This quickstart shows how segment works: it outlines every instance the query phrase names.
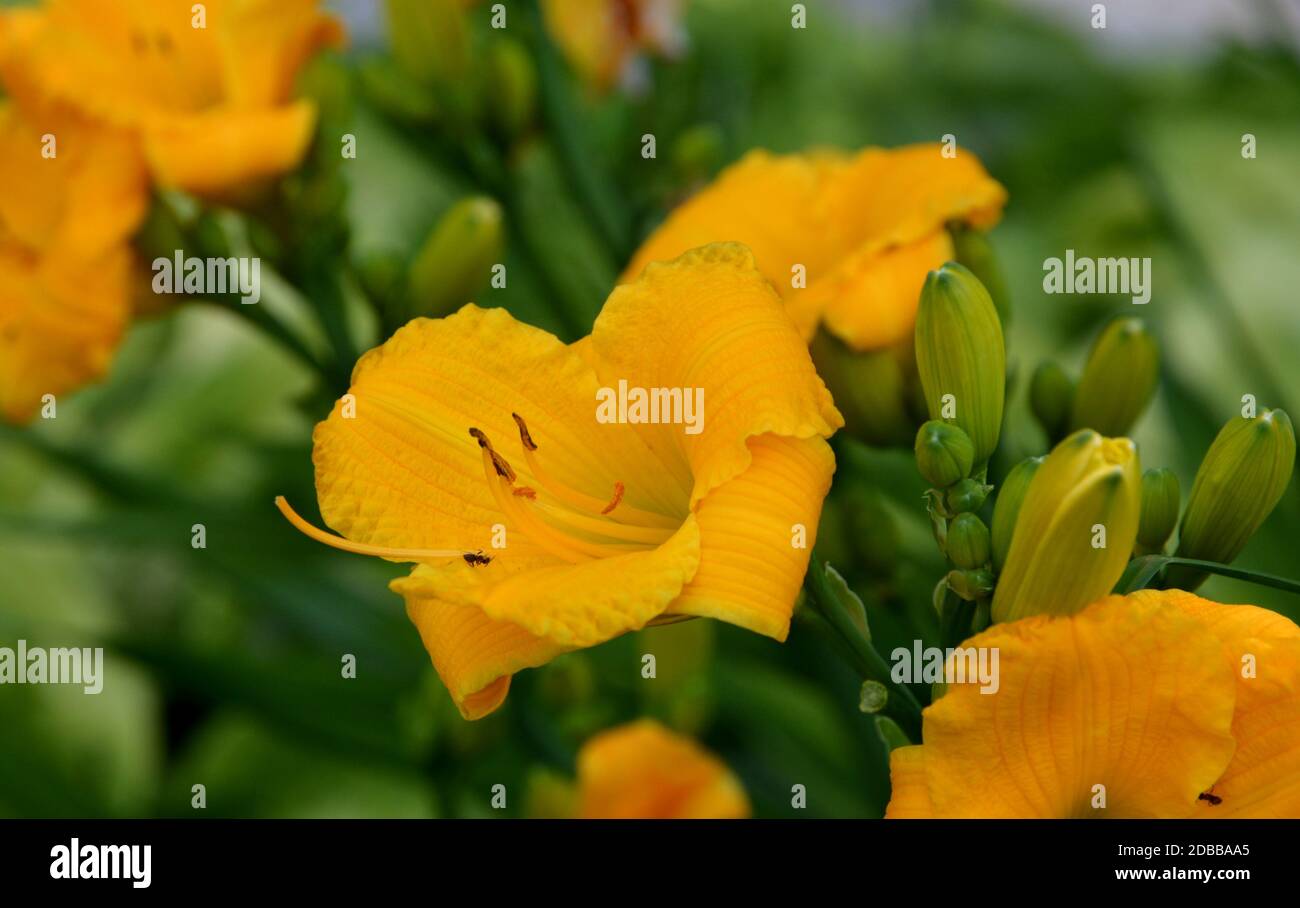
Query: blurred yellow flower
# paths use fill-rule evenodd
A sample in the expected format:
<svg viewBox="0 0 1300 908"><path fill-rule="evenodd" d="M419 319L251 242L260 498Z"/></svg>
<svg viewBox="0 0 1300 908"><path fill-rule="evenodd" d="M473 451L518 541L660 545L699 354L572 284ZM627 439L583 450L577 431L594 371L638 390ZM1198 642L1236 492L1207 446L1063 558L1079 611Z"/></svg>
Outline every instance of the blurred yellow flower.
<svg viewBox="0 0 1300 908"><path fill-rule="evenodd" d="M652 720L641 720L597 734L583 745L578 756L578 794L580 815L584 818L609 819L741 819L750 817L750 803L738 779L722 762L692 741L674 733Z"/></svg>
<svg viewBox="0 0 1300 908"><path fill-rule="evenodd" d="M1274 612L1248 605L1221 605L1175 589L1108 597L1067 618L1040 616L992 627L963 646L999 648L1000 684L995 694L982 694L976 684L956 684L924 712L924 744L899 748L891 754L892 795L889 817L1152 817L1163 818L1300 817L1300 627Z"/></svg>
<svg viewBox="0 0 1300 908"><path fill-rule="evenodd" d="M835 463L826 441L842 421L776 296L743 247L721 243L654 267L610 295L588 338L570 347L500 311L467 306L446 319L413 321L357 363L350 393L314 431L314 461L321 514L346 540L324 534L291 515L300 529L341 548L419 564L410 574L393 582L461 713L474 719L496 710L507 694L511 673L547 662L561 652L596 645L669 614L714 617L783 641ZM672 423L603 418L598 406L615 389L676 389L703 402L698 428Z"/></svg>
<svg viewBox="0 0 1300 908"><path fill-rule="evenodd" d="M911 339L920 292L927 273L955 256L945 224L958 221L986 230L998 221L1007 194L969 151L959 149L954 157L945 157L940 144L917 144L896 149L868 148L855 154L828 151L780 156L761 151L751 152L672 213L635 254L622 279L633 279L648 263L674 257L686 249L708 242L735 241L751 246L760 269L782 295L805 338L810 340L820 323L852 349L861 352L893 346Z"/></svg>
<svg viewBox="0 0 1300 908"><path fill-rule="evenodd" d="M681 21L685 0L542 0L542 10L547 30L571 65L588 84L604 90L620 80L630 80L634 75L633 69L643 53L667 56L677 53L686 43Z"/></svg>
<svg viewBox="0 0 1300 908"><path fill-rule="evenodd" d="M57 396L98 378L107 368L129 315L132 255L127 241L143 216L147 200L146 174L134 142L125 133L93 126L63 111L43 110L37 124L27 121L12 103L0 104L0 231L0 415L10 422L25 422L37 412L45 395Z"/></svg>
<svg viewBox="0 0 1300 908"><path fill-rule="evenodd" d="M48 0L41 7L7 10L0 18L0 73L10 91L25 107L59 101L92 118L137 132L155 182L198 193L217 193L258 178L278 175L294 167L304 155L314 126L315 108L308 100L290 100L295 77L306 60L321 47L342 41L341 24L319 11L317 0L209 0L202 4L164 0L133 0L121 3L98 0Z"/></svg>

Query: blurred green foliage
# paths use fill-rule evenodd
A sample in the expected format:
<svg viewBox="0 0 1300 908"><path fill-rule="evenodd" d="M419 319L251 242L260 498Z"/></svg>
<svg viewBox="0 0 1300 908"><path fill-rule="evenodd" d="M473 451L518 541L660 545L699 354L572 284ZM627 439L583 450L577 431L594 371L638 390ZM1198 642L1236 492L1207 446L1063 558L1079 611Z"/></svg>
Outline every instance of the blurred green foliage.
<svg viewBox="0 0 1300 908"><path fill-rule="evenodd" d="M887 731L857 709L861 678L826 654L826 641L800 616L784 646L726 625L696 621L649 629L518 675L506 707L478 724L459 719L388 582L403 568L318 547L291 530L271 504L282 493L315 521L309 433L335 389L321 390L309 369L226 306L191 305L133 328L106 382L59 403L59 419L0 434L0 641L107 646L107 684L96 698L58 686L0 689L0 816L192 816L192 785L206 785L207 816L488 816L491 785L508 785L508 815L524 813L530 779L571 776L577 747L594 731L645 714L699 736L739 773L760 815L791 816L791 785L805 785L810 816L881 816L888 799ZM1300 73L1293 49L1223 43L1199 60L1107 53L1105 33L1070 31L1003 2L919 2L888 24L843 21L818 7L806 31L793 31L783 5L704 0L692 4L686 56L654 65L652 92L600 98L578 89L530 19L519 17L523 43L536 57L541 122L524 131L515 112L505 155L483 158L473 137L425 104L396 117L375 107L375 96L406 89L373 62L337 61L355 95L342 116L360 151L342 170L351 262L382 254L407 261L453 202L472 192L497 196L506 211L508 284L478 297L572 340L585 332L636 241L702 180L755 145L788 152L821 145L897 144L955 134L1011 192L1005 219L991 236L1016 314L1006 336L1011 380L1005 430L989 481L1047 445L1026 404L1029 372L1048 356L1077 372L1101 324L1131 306L1119 298L1046 296L1041 289L1042 261L1067 249L1154 258L1154 296L1141 313L1162 344L1161 390L1134 430L1145 467L1170 467L1188 488L1200 457L1245 393L1300 414L1297 236L1300 232ZM940 633L930 594L945 568L933 544L910 451L872 449L837 439L839 467L822 544L866 604L873 637L881 651ZM1238 565L1296 575L1300 496L1294 482ZM1202 593L1225 602L1255 602L1300 618L1300 601L1283 593L1214 577ZM864 557L854 549L873 537L895 557ZM380 341L372 324L353 327L359 350ZM1242 133L1258 136L1259 158L1240 158ZM656 133L658 158L640 156L642 133ZM657 655L657 678L641 679L641 654ZM207 549L190 548L194 523L206 525ZM357 678L341 677L343 655L356 655Z"/></svg>

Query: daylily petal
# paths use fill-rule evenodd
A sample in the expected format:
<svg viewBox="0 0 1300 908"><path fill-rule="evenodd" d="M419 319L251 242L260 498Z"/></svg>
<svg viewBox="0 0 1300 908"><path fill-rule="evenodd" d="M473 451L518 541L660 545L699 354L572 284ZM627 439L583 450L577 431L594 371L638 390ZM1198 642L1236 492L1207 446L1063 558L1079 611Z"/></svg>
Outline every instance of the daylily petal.
<svg viewBox="0 0 1300 908"><path fill-rule="evenodd" d="M578 781L582 816L586 818L647 818L651 819L746 818L751 814L748 799L737 778L718 759L688 739L672 733L653 720L642 720L600 733L584 744L578 756Z"/></svg>
<svg viewBox="0 0 1300 908"><path fill-rule="evenodd" d="M848 257L830 277L791 297L789 304L792 314L810 339L820 315L829 330L853 350L864 351L893 346L912 337L921 290L927 274L954 257L952 242L945 230L937 229L931 233L913 241L881 249L867 247Z"/></svg>
<svg viewBox="0 0 1300 908"><path fill-rule="evenodd" d="M480 608L445 601L429 593L430 586L422 581L427 568L419 565L410 576L393 581L390 587L405 598L408 615L417 628L440 677L464 718L471 720L480 718L496 710L506 698L513 672L545 664L566 649L549 640L532 635L517 624L489 619Z"/></svg>
<svg viewBox="0 0 1300 908"><path fill-rule="evenodd" d="M243 110L219 108L191 115L174 115L152 119L146 123L143 133L144 150L155 178L162 185L202 193L216 192L228 187L260 178L277 175L291 169L300 161L310 141L315 122L315 106L306 100L281 107Z"/></svg>
<svg viewBox="0 0 1300 908"><path fill-rule="evenodd" d="M1238 746L1228 767L1209 792L1218 800L1200 799L1188 815L1205 818L1252 817L1294 818L1300 815L1300 627L1280 614L1251 605L1222 605L1179 590L1141 592L1131 598L1165 602L1200 620L1221 641L1227 662L1235 671L1237 696L1231 732Z"/></svg>
<svg viewBox="0 0 1300 908"><path fill-rule="evenodd" d="M914 745L897 748L890 753L890 776L892 789L891 798L886 811L886 818L897 819L929 819L934 817L934 808L930 798L925 767L925 750L923 746Z"/></svg>
<svg viewBox="0 0 1300 908"><path fill-rule="evenodd" d="M893 149L870 148L861 152L824 184L822 201L826 205L828 219L845 243L860 242L879 248L913 243L929 235L949 221L961 221L984 230L997 223L1006 200L1006 190L988 175L976 156L961 148L952 158L943 157L943 146L937 143L921 143Z"/></svg>
<svg viewBox="0 0 1300 908"><path fill-rule="evenodd" d="M121 131L97 127L63 110L44 110L25 118L13 104L0 104L0 172L5 173L5 190L0 195L0 234L7 233L34 253L56 255L83 261L98 257L128 239L143 218L149 197L144 163L134 142ZM45 157L46 135L53 137L54 157Z"/></svg>
<svg viewBox="0 0 1300 908"><path fill-rule="evenodd" d="M1221 776L1236 746L1229 733L1235 699L1234 680L1217 641L1200 622L1158 604L1113 597L1066 619L1034 618L998 625L963 645L1000 648L1000 686L995 694L981 694L977 684L956 684L924 713L925 769L936 815L993 817L1180 816ZM1095 785L1105 785L1105 811L1091 807Z"/></svg>
<svg viewBox="0 0 1300 908"><path fill-rule="evenodd" d="M44 394L61 395L105 374L128 317L128 285L131 261L129 250L124 245L87 263L48 258L37 263L11 243L0 241L0 412L7 421L24 423L36 413Z"/></svg>
<svg viewBox="0 0 1300 908"><path fill-rule="evenodd" d="M651 262L670 261L692 249L712 243L734 241L748 245L761 272L783 296L790 292L793 265L804 264L810 284L831 269L840 251L823 244L824 223L813 201L819 190L825 168L820 160L805 156L777 156L764 151L751 151L735 164L725 169L716 180L675 209L636 252L619 283L634 281Z"/></svg>
<svg viewBox="0 0 1300 908"><path fill-rule="evenodd" d="M742 474L709 493L696 507L701 536L700 568L669 612L720 619L784 642L817 531L822 502L829 488L836 462L828 444L820 438L798 439L766 434L749 440L752 463ZM795 527L804 527L804 547L795 547Z"/></svg>
<svg viewBox="0 0 1300 908"><path fill-rule="evenodd" d="M755 268L753 255L743 246L724 242L692 251L671 262L650 264L636 282L615 288L593 327L592 342L602 381L611 386L622 380L639 387L703 388L705 421L699 434L686 434L679 425L643 427L658 449L675 452L679 463L688 464L693 481L691 504L750 466L749 438L766 433L802 438L827 437L844 423L777 296Z"/></svg>
<svg viewBox="0 0 1300 908"><path fill-rule="evenodd" d="M338 20L321 12L318 0L247 0L230 8L229 19L217 33L219 54L222 61L226 103L238 108L271 107L289 99L299 71L319 49L341 45L345 32Z"/></svg>

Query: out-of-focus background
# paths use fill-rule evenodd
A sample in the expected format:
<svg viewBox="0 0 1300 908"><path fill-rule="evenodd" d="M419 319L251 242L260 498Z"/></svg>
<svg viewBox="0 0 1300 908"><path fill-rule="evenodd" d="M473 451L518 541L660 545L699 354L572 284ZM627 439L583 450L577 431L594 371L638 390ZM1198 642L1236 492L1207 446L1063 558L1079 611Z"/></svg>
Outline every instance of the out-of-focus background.
<svg viewBox="0 0 1300 908"><path fill-rule="evenodd" d="M699 737L738 773L760 815L791 816L791 785L807 786L807 815L879 817L889 796L884 749L871 720L857 711L858 681L798 619L785 645L711 621L649 629L518 675L504 709L476 724L460 720L388 582L402 567L333 551L303 539L273 509L274 494L312 503L310 428L329 409L310 372L227 309L197 303L133 326L107 381L60 401L58 419L0 432L0 645L106 647L106 683L98 697L62 686L0 686L0 816L483 816L492 784L508 785L508 815L544 814L553 784L572 775L575 750L594 731L646 714ZM1300 62L1300 5L1292 0L1112 0L1105 29L1092 28L1093 4L1083 0L809 3L807 29L791 29L790 4L693 0L682 24L687 42L675 59L648 61L633 85L598 95L567 84L574 102L509 154L508 287L478 296L573 340L584 331L635 244L673 204L747 150L899 144L955 135L1010 192L1006 216L991 236L1009 283L1014 313L1007 329L1012 394L1001 464L1046 449L1024 403L1028 373L1049 356L1076 371L1101 323L1135 308L1125 298L1043 294L1043 261L1072 248L1093 256L1151 256L1154 268L1152 302L1140 310L1162 343L1162 386L1134 433L1144 465L1173 468L1187 491L1204 450L1247 393L1300 417ZM358 89L345 112L360 149L344 169L354 260L410 254L453 202L471 191L493 193L464 174L455 135L433 144ZM944 568L929 537L911 453L845 446L840 478L855 481L872 549L848 567L884 649L934 622L929 592ZM1300 573L1300 493L1295 482L1237 564L1290 577ZM388 42L382 3L340 0L330 5L350 23L351 47L328 65L352 79ZM1201 592L1224 602L1256 602L1300 618L1300 599L1216 577ZM658 678L641 680L640 653L657 654ZM657 135L657 161L639 156L642 133ZM192 785L206 785L207 810L191 809ZM357 678L340 677L343 654L356 655ZM1257 158L1241 157L1244 133L1257 137ZM190 547L196 523L206 525L207 548Z"/></svg>

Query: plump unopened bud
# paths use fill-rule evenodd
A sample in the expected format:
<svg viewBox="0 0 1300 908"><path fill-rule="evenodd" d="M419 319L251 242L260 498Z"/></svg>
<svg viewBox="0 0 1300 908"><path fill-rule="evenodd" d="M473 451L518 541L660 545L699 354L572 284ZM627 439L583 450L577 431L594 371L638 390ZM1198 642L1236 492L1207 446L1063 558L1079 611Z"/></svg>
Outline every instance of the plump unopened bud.
<svg viewBox="0 0 1300 908"><path fill-rule="evenodd" d="M385 0L391 53L400 67L416 80L428 85L445 83L464 78L469 68L471 38L462 4L454 0Z"/></svg>
<svg viewBox="0 0 1300 908"><path fill-rule="evenodd" d="M988 569L977 569L975 570L958 570L950 571L946 576L948 586L957 596L966 601L973 601L987 596L994 591L994 577Z"/></svg>
<svg viewBox="0 0 1300 908"><path fill-rule="evenodd" d="M1072 430L1090 428L1105 436L1126 435L1150 402L1158 383L1159 349L1156 340L1139 318L1119 318L1107 325L1093 346L1074 395L1070 424Z"/></svg>
<svg viewBox="0 0 1300 908"><path fill-rule="evenodd" d="M918 469L924 479L936 488L945 488L968 476L974 464L975 449L972 440L964 431L955 425L938 420L930 420L922 425L916 436L914 448Z"/></svg>
<svg viewBox="0 0 1300 908"><path fill-rule="evenodd" d="M488 107L499 129L507 136L513 137L524 131L533 121L537 105L537 72L531 57L521 42L510 38L501 38L493 43L488 54Z"/></svg>
<svg viewBox="0 0 1300 908"><path fill-rule="evenodd" d="M953 422L969 435L974 446L974 462L976 469L985 463L996 447L1000 431L1005 391L1005 349L1000 319L986 289L969 269L951 262L929 273L922 291L915 328L916 361L930 417Z"/></svg>
<svg viewBox="0 0 1300 908"><path fill-rule="evenodd" d="M1254 418L1235 417L1222 428L1198 468L1182 523L1177 556L1224 563L1232 562L1274 508L1290 480L1295 461L1296 443L1291 421L1283 410L1264 411ZM1167 585L1193 590L1204 578L1184 571L1171 571Z"/></svg>
<svg viewBox="0 0 1300 908"><path fill-rule="evenodd" d="M973 513L962 513L952 520L948 528L947 545L947 555L958 568L970 570L981 568L988 562L990 555L990 533L984 523Z"/></svg>
<svg viewBox="0 0 1300 908"><path fill-rule="evenodd" d="M1017 518L1032 479L1046 457L1031 457L1017 464L1007 475L998 491L994 506L991 531L991 553L995 571L1001 571L1011 544Z"/></svg>
<svg viewBox="0 0 1300 908"><path fill-rule="evenodd" d="M1057 363L1046 360L1036 368L1030 380L1029 399L1031 411L1051 442L1055 442L1066 434L1075 392L1073 381Z"/></svg>
<svg viewBox="0 0 1300 908"><path fill-rule="evenodd" d="M956 514L977 511L982 507L992 487L976 479L969 478L958 481L945 492L945 504L949 512Z"/></svg>
<svg viewBox="0 0 1300 908"><path fill-rule="evenodd" d="M1139 550L1144 553L1153 553L1161 551L1177 523L1181 500L1179 483L1176 475L1168 468L1154 468L1143 472L1141 490L1141 506L1138 536Z"/></svg>
<svg viewBox="0 0 1300 908"><path fill-rule="evenodd" d="M1136 540L1141 498L1140 466L1135 444L1126 438L1105 438L1090 430L1080 430L1057 445L1034 474L1020 510L1002 574L998 580L992 611L994 621L1010 621L1036 614L1069 615L1109 593L1125 569Z"/></svg>
<svg viewBox="0 0 1300 908"><path fill-rule="evenodd" d="M451 313L472 300L488 283L492 267L500 258L503 245L502 209L494 200L480 195L461 200L451 207L430 233L412 265L408 279L409 290L410 318L421 315L437 317Z"/></svg>

